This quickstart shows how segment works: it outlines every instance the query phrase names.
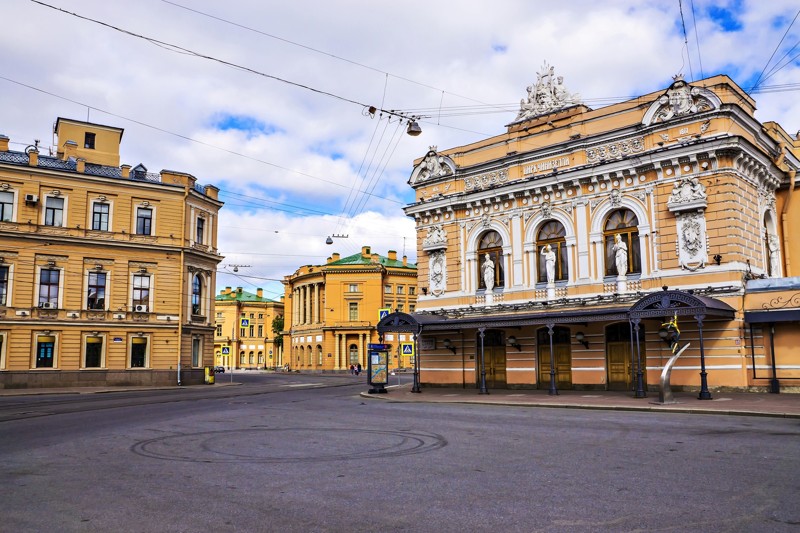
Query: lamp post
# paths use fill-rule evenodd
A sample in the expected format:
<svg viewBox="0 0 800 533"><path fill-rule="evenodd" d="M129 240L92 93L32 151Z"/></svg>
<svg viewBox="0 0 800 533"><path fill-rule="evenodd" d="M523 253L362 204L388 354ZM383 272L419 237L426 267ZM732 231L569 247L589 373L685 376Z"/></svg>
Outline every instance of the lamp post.
<svg viewBox="0 0 800 533"><path fill-rule="evenodd" d="M640 332L640 319L636 318L633 322L635 334L636 346L636 368L637 366L636 375L637 376L636 383L635 398L645 398L647 395L643 385L643 373L641 360L639 330Z"/></svg>
<svg viewBox="0 0 800 533"><path fill-rule="evenodd" d="M701 380L701 387L698 399L703 400L711 400L712 398L711 394L708 388L707 379L707 373L705 368L704 347L702 328L702 325L705 315L699 314L695 316L698 324L698 328L700 349L700 354L701 370L700 374Z"/></svg>
<svg viewBox="0 0 800 533"><path fill-rule="evenodd" d="M556 382L556 374L553 339L554 329L554 324L547 324L548 332L549 336L550 352L550 387L548 393L550 396L559 394L557 389Z"/></svg>
<svg viewBox="0 0 800 533"><path fill-rule="evenodd" d="M480 363L481 367L480 376L480 385L479 394L489 394L486 384L485 356L484 347L485 328L479 328L480 344Z"/></svg>
<svg viewBox="0 0 800 533"><path fill-rule="evenodd" d="M411 391L413 393L420 393L421 391L420 387L419 370L419 359L420 357L418 339L421 332L421 327L414 336L414 364L413 379L413 383Z"/></svg>

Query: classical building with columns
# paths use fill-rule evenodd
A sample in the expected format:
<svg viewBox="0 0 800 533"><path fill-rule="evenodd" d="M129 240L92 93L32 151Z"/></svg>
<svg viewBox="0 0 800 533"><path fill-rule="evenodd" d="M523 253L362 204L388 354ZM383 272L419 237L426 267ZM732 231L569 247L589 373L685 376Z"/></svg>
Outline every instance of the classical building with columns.
<svg viewBox="0 0 800 533"><path fill-rule="evenodd" d="M283 315L284 307L282 299L278 301L265 297L262 288L257 288L255 294L240 288L225 287L215 298L215 334L214 341L215 365L233 369L253 369L278 368L283 366L282 334L273 332L273 326L275 319Z"/></svg>
<svg viewBox="0 0 800 533"><path fill-rule="evenodd" d="M347 371L351 365L361 364L366 369L367 344L380 342L375 327L383 312L415 312L417 297L417 266L408 262L406 256L398 260L396 251L389 251L386 257L372 252L369 246L364 246L360 253L345 257L334 252L324 265L303 266L291 275L285 277L285 315L284 360L293 370L328 371ZM383 340L392 346L393 367L408 367L411 363L409 356L403 357L399 352L399 343L410 339L411 335L401 334Z"/></svg>
<svg viewBox="0 0 800 533"><path fill-rule="evenodd" d="M798 227L800 206L791 200L799 164L800 142L775 122L761 123L754 117L755 101L726 75L690 82L677 75L664 89L610 106L591 110L545 65L504 133L464 146L441 150L434 146L416 162L409 181L417 200L404 211L417 222L420 296L416 313L388 317L380 331L417 331L419 348L419 379L422 385L473 387L485 392L493 388L544 388L555 394L564 389L635 390L640 397L658 386L663 369L670 368L671 386L700 391L704 400L715 389L796 388L800 383L800 353L796 331L800 316L800 277L789 259L800 255L800 241L791 239L789 228Z"/></svg>

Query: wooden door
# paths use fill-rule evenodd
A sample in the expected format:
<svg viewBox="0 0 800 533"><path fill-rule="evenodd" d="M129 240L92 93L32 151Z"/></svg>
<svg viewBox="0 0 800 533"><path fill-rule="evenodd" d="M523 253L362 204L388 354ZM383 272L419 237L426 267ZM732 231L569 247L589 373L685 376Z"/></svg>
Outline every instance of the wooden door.
<svg viewBox="0 0 800 533"><path fill-rule="evenodd" d="M554 344L554 357L556 372L556 385L558 389L571 389L572 384L571 375L571 350L569 345L559 344ZM550 385L550 345L539 345L538 356L538 366L539 370L538 389L549 389Z"/></svg>
<svg viewBox="0 0 800 533"><path fill-rule="evenodd" d="M607 347L608 390L631 390L632 381L630 342L608 342Z"/></svg>

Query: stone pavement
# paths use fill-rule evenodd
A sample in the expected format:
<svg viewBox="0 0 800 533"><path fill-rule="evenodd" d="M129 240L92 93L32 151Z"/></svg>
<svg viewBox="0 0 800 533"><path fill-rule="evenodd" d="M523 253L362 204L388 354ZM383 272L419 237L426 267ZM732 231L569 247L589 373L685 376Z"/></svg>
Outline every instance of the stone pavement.
<svg viewBox="0 0 800 533"><path fill-rule="evenodd" d="M446 388L427 388L423 386L420 393L412 393L410 385L388 386L388 394L377 394L361 393L362 397L392 402L465 403L537 407L666 412L795 418L800 418L800 394L795 393L725 392L712 391L712 400L697 400L697 392L672 392L677 403L667 404L658 404L658 392L648 392L647 398L634 398L632 392L596 391L559 391L558 395L550 396L546 390L489 390L489 394L479 394L478 389Z"/></svg>

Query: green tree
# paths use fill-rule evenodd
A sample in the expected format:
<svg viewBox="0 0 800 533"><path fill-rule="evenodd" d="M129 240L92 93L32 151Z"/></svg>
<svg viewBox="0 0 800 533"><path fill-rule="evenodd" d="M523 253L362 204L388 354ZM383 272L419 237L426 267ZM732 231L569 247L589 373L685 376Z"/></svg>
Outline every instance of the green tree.
<svg viewBox="0 0 800 533"><path fill-rule="evenodd" d="M274 346L277 348L281 348L283 339L282 333L284 326L284 319L283 315L277 315L272 322L272 331L274 335Z"/></svg>

